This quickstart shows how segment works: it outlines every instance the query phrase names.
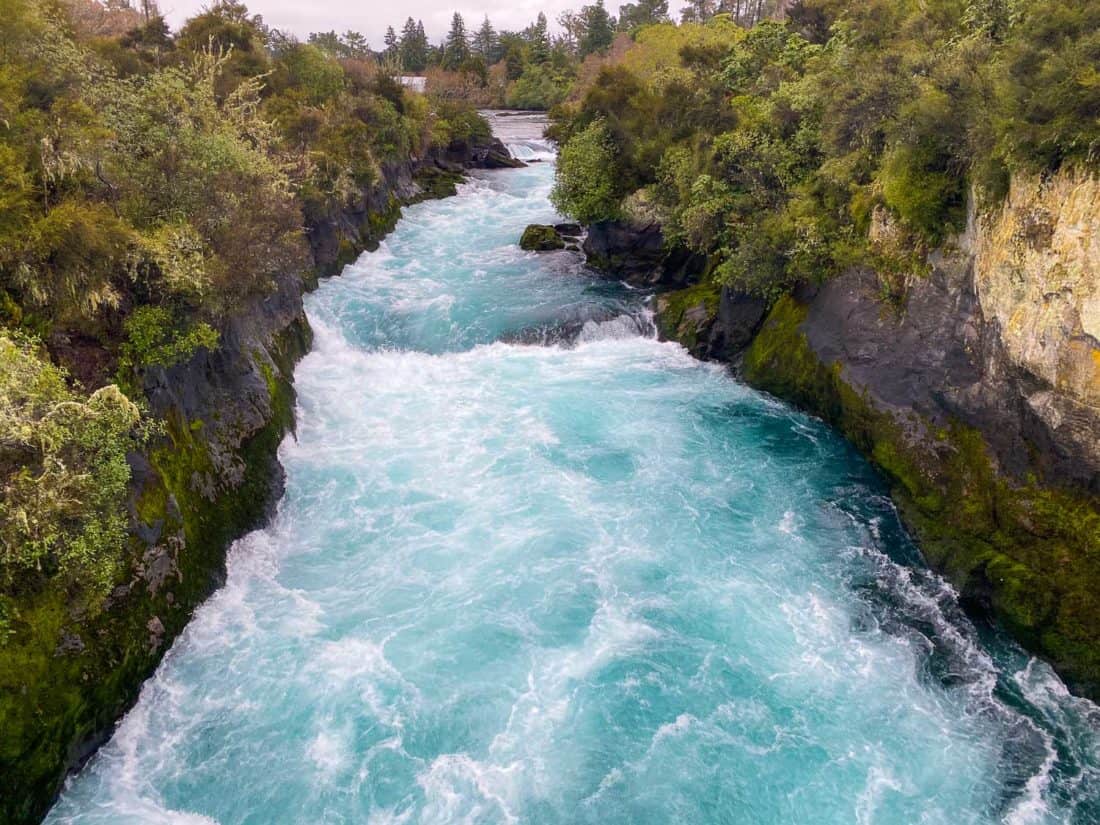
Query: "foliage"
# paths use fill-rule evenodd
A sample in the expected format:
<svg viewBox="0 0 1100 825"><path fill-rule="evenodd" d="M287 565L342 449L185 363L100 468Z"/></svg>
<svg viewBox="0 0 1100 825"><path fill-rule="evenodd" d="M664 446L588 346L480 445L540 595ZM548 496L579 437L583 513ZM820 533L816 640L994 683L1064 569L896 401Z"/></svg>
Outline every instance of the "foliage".
<svg viewBox="0 0 1100 825"><path fill-rule="evenodd" d="M1001 106L997 123L999 148L1010 165L1026 165L1050 169L1068 160L1096 162L1100 156L1100 6L1087 0L1038 0L1023 6L1022 17L1015 26L1009 26L1002 55L998 61L995 84Z"/></svg>
<svg viewBox="0 0 1100 825"><path fill-rule="evenodd" d="M119 574L119 547L124 544L127 525L123 503L130 474L125 453L136 446L140 412L114 385L105 387L84 398L67 387L64 372L43 358L38 346L26 337L0 332L0 470L0 583L6 591L29 573L58 576L71 584L79 583L94 609Z"/></svg>
<svg viewBox="0 0 1100 825"><path fill-rule="evenodd" d="M773 299L798 282L824 279L854 264L919 273L922 253L964 228L968 192L975 189L983 205L998 202L1014 169L1052 170L1065 163L1097 164L1100 145L1100 9L1086 0L1043 0L1025 5L1002 0L957 2L800 0L786 23L764 20L746 30L704 3L693 6L691 18L707 22L650 26L636 33L634 46L602 69L581 95L555 112L553 134L564 142L563 158L577 141L591 154L590 124L603 122L611 141L618 187L610 203L606 186L577 164L558 167L562 207L605 217L622 210L622 199L640 190L657 209L669 240L710 256L717 279ZM885 215L895 241L889 250L872 234L872 214Z"/></svg>
<svg viewBox="0 0 1100 825"><path fill-rule="evenodd" d="M507 106L518 109L547 110L564 100L569 90L572 80L571 74L555 69L550 63L540 64L527 64L521 74L509 88L507 94Z"/></svg>
<svg viewBox="0 0 1100 825"><path fill-rule="evenodd" d="M139 400L144 370L171 366L217 346L224 317L270 295L280 279L299 277L308 270L303 226L379 184L382 163L403 163L456 140L487 137L487 125L469 107L453 102L436 104L405 89L373 61L360 35L321 33L305 45L268 28L239 2L219 0L188 22L173 39L161 17L141 18L123 3L101 4L96 0L0 0L0 324L0 598L47 589L94 610L127 560L126 453L137 445L135 409L109 382L112 374ZM73 383L51 354L97 391L90 395ZM31 344L29 331L46 343Z"/></svg>
<svg viewBox="0 0 1100 825"><path fill-rule="evenodd" d="M212 350L218 345L219 334L205 322L198 322L182 330L170 309L162 306L144 306L136 309L124 323L126 341L123 346L124 364L133 367L169 367L187 360L200 348Z"/></svg>
<svg viewBox="0 0 1100 825"><path fill-rule="evenodd" d="M550 199L560 211L586 223L591 223L617 216L619 202L623 194L619 187L619 177L616 173L616 154L611 135L605 123L597 120L576 135L563 147L558 160L558 178Z"/></svg>

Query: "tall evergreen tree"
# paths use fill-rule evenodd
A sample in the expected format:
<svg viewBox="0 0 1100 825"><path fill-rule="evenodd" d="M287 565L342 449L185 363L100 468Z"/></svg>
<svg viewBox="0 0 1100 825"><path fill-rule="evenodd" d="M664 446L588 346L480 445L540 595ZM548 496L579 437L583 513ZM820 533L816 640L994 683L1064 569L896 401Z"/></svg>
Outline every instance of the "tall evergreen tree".
<svg viewBox="0 0 1100 825"><path fill-rule="evenodd" d="M467 37L465 23L460 13L454 12L451 27L443 47L443 56L442 65L449 70L456 70L464 64L470 57L470 49Z"/></svg>
<svg viewBox="0 0 1100 825"><path fill-rule="evenodd" d="M385 51L384 52L386 56L392 56L398 52L398 39L395 31L392 26L388 26L384 38Z"/></svg>
<svg viewBox="0 0 1100 825"><path fill-rule="evenodd" d="M615 20L607 11L604 4L604 0L598 0L595 4L584 6L581 11L581 15L584 25L584 32L578 45L578 50L581 57L606 50L614 40Z"/></svg>
<svg viewBox="0 0 1100 825"><path fill-rule="evenodd" d="M498 58L498 47L499 39L487 15L473 39L472 48L478 54L489 64L495 63Z"/></svg>
<svg viewBox="0 0 1100 825"><path fill-rule="evenodd" d="M717 8L717 4L715 0L689 0L689 3L683 9L681 13L681 20L686 23L691 22L700 23L705 22L715 15Z"/></svg>
<svg viewBox="0 0 1100 825"><path fill-rule="evenodd" d="M426 68L428 60L428 42L422 24L409 17L403 27L399 45L399 53L402 70L409 72L421 72Z"/></svg>
<svg viewBox="0 0 1100 825"><path fill-rule="evenodd" d="M359 32L348 29L342 37L341 41L347 57L360 60L366 59L370 53L370 49L369 44L364 35Z"/></svg>
<svg viewBox="0 0 1100 825"><path fill-rule="evenodd" d="M544 13L540 12L537 17L535 23L528 27L526 33L529 41L531 62L541 64L546 62L550 59L551 47L547 19Z"/></svg>
<svg viewBox="0 0 1100 825"><path fill-rule="evenodd" d="M640 0L636 3L628 3L619 8L619 28L624 31L630 32L647 25L655 24L669 21L667 0Z"/></svg>

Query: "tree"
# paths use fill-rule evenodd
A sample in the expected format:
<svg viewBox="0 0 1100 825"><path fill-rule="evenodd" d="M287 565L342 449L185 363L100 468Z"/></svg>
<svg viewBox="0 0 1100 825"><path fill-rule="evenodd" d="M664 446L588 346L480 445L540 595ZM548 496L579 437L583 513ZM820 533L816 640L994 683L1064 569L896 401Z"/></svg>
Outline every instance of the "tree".
<svg viewBox="0 0 1100 825"><path fill-rule="evenodd" d="M715 0L690 0L688 4L683 9L681 13L681 21L685 23L700 23L705 22L716 14L717 6Z"/></svg>
<svg viewBox="0 0 1100 825"><path fill-rule="evenodd" d="M582 7L581 16L584 26L584 32L578 44L580 56L584 57L590 54L606 50L613 43L615 31L615 21L606 10L603 0L598 0L595 4Z"/></svg>
<svg viewBox="0 0 1100 825"><path fill-rule="evenodd" d="M360 60L365 59L370 56L370 48L367 40L361 33L351 30L347 30L342 37L342 44L345 51L345 56L354 59Z"/></svg>
<svg viewBox="0 0 1100 825"><path fill-rule="evenodd" d="M459 12L454 12L451 27L443 47L443 53L442 64L444 68L454 71L459 69L470 57L470 50L464 20Z"/></svg>
<svg viewBox="0 0 1100 825"><path fill-rule="evenodd" d="M544 13L540 12L534 24L528 27L525 33L530 45L530 53L531 61L535 63L546 63L550 58L551 45L548 30L548 22Z"/></svg>
<svg viewBox="0 0 1100 825"><path fill-rule="evenodd" d="M615 144L603 120L596 120L565 143L560 152L556 173L556 182L550 198L555 207L564 214L584 223L591 223L618 216L619 203L623 193L620 189L621 176L617 173Z"/></svg>
<svg viewBox="0 0 1100 825"><path fill-rule="evenodd" d="M384 42L385 48L384 53L388 58L398 53L398 39L395 31L392 26L388 26L384 38Z"/></svg>
<svg viewBox="0 0 1100 825"><path fill-rule="evenodd" d="M201 14L188 21L177 36L176 45L178 50L198 54L210 50L228 57L218 76L218 96L226 96L245 79L265 74L269 68L269 59L265 48L269 33L258 15L249 15L246 5L235 0L220 0L211 5Z"/></svg>
<svg viewBox="0 0 1100 825"><path fill-rule="evenodd" d="M404 25L398 49L402 68L406 72L421 72L428 64L428 41L422 25L409 16Z"/></svg>
<svg viewBox="0 0 1100 825"><path fill-rule="evenodd" d="M334 30L326 32L315 32L310 34L308 38L308 43L334 57L342 57L343 48L339 37Z"/></svg>
<svg viewBox="0 0 1100 825"><path fill-rule="evenodd" d="M478 54L489 64L497 62L498 56L498 37L487 15L473 39L472 48Z"/></svg>
<svg viewBox="0 0 1100 825"><path fill-rule="evenodd" d="M571 53L576 53L580 41L584 34L585 28L584 21L580 15L572 11L567 11L560 14L558 18L558 23L564 32L563 40L566 47Z"/></svg>
<svg viewBox="0 0 1100 825"><path fill-rule="evenodd" d="M668 0L640 0L636 3L629 3L620 7L619 12L619 28L623 31L632 32L644 26L668 22Z"/></svg>

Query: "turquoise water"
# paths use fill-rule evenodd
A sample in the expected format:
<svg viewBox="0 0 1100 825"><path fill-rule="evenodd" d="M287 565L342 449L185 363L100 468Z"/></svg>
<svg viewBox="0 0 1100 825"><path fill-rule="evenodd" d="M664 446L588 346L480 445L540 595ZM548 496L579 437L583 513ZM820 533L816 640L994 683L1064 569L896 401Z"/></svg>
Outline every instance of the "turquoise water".
<svg viewBox="0 0 1100 825"><path fill-rule="evenodd" d="M974 627L961 613L951 590L922 567L874 473L827 428L648 335L644 296L591 277L573 254L525 255L514 244L526 223L555 218L547 200L553 167L544 162L525 169L477 174L456 198L412 207L385 245L324 284L307 300L317 346L298 368L299 427L281 448L289 485L273 524L234 545L227 584L199 610L112 739L68 785L49 823L1087 823L1100 821L1100 713L994 630ZM537 142L516 149L537 156Z"/></svg>

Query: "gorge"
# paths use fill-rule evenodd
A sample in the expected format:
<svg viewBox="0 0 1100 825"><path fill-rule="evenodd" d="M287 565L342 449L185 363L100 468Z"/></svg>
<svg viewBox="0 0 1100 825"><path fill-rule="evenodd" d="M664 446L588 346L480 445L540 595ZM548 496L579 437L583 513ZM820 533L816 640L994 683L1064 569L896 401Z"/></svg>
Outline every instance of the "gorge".
<svg viewBox="0 0 1100 825"><path fill-rule="evenodd" d="M226 583L195 614L110 740L67 785L48 823L469 822L1093 822L1100 816L1100 712L994 625L968 619L951 587L926 567L895 511L882 478L829 427L655 336L649 292L600 277L575 252L523 253L516 244L526 225L560 221L549 201L554 159L536 118L496 117L493 126L527 168L475 172L454 197L410 206L390 236L304 299L314 346L295 371L297 432L279 447L287 489L270 524L233 545Z"/></svg>

